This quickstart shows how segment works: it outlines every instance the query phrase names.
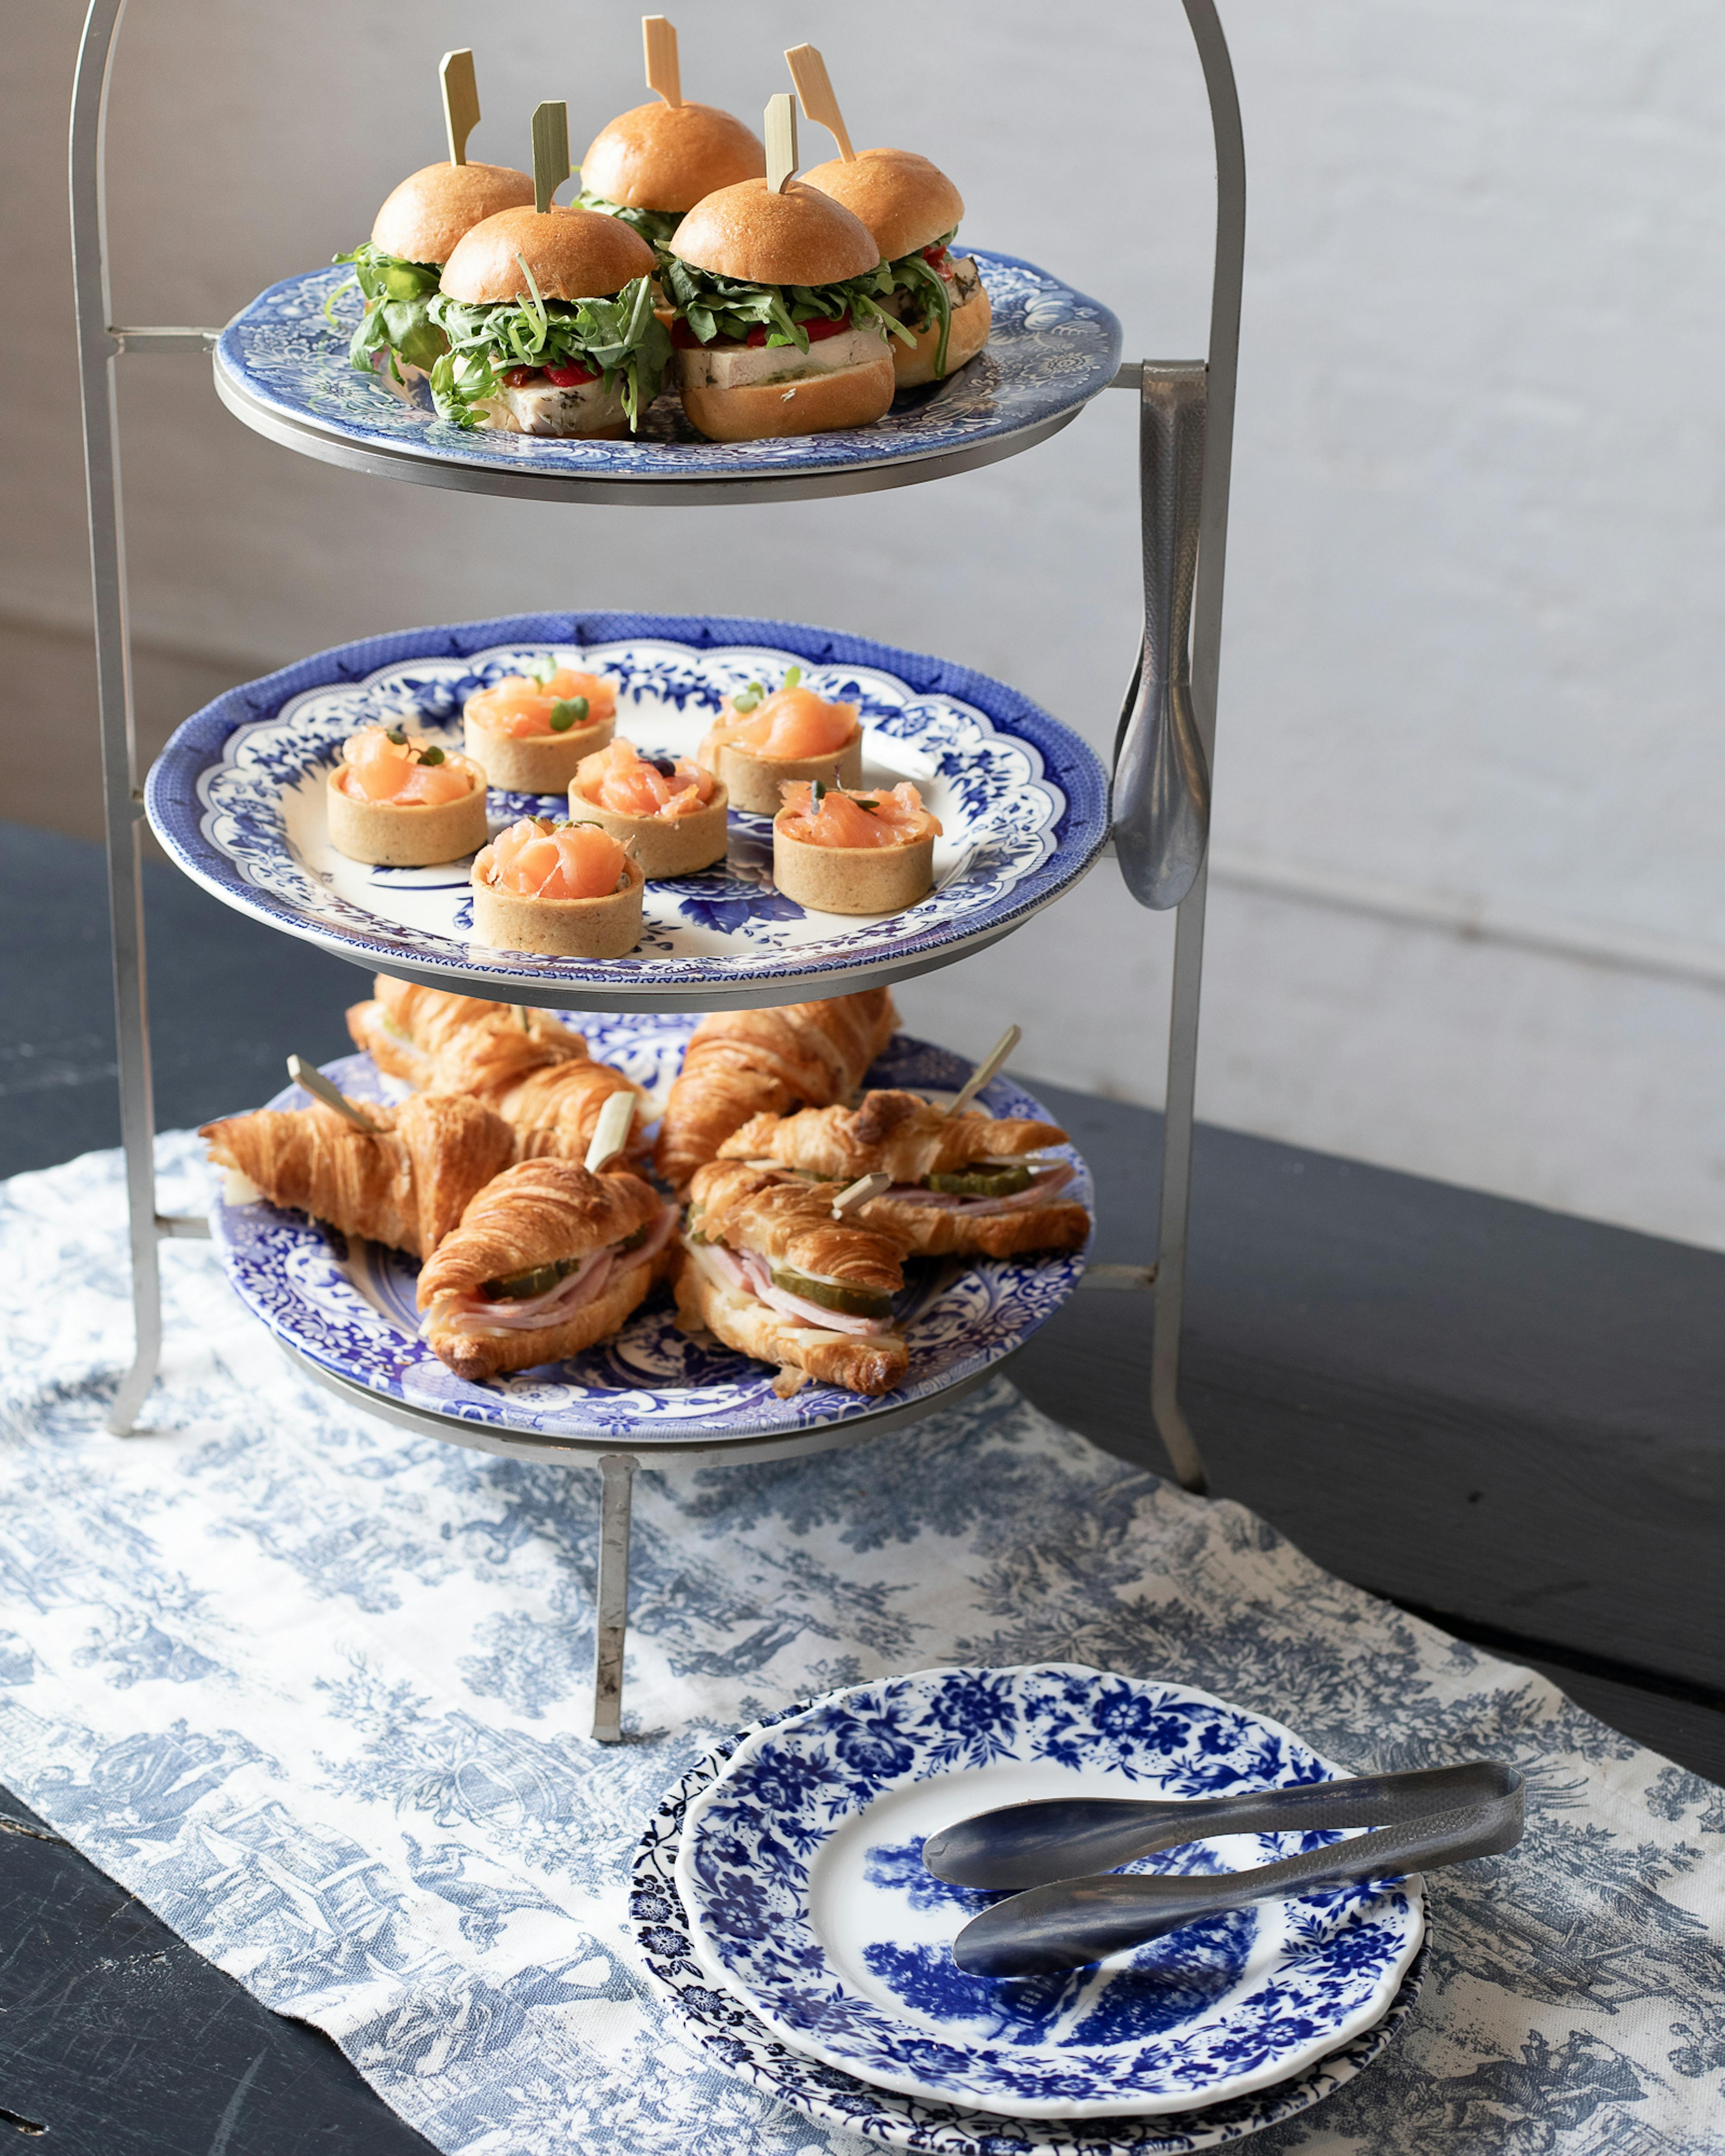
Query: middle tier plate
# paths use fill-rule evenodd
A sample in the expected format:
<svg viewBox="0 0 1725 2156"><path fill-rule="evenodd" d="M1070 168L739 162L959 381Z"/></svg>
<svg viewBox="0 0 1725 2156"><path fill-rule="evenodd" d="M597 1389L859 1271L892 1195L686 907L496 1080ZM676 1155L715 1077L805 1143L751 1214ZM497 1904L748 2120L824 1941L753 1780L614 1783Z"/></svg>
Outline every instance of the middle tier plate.
<svg viewBox="0 0 1725 2156"><path fill-rule="evenodd" d="M522 616L398 633L331 649L229 692L180 726L150 773L145 798L152 828L177 864L225 903L353 963L465 992L563 1008L696 1011L820 998L930 971L998 940L1070 887L1094 862L1108 836L1107 780L1094 752L1068 729L1007 685L949 663L817 628L756 619L603 613ZM335 852L325 826L323 776L359 726L404 722L457 747L465 699L523 663L546 654L609 677L617 690L617 730L644 750L691 753L724 697L757 677L776 686L793 663L819 694L859 706L869 783L912 779L943 824L931 896L900 914L861 917L809 911L774 890L768 820L733 813L728 857L711 871L648 884L643 941L626 958L586 962L491 949L471 942L468 860L413 870L370 867ZM528 813L567 813L562 799L492 793L492 829Z"/></svg>
<svg viewBox="0 0 1725 2156"><path fill-rule="evenodd" d="M218 1254L239 1298L290 1349L387 1415L393 1409L439 1419L455 1442L524 1440L535 1450L628 1444L634 1451L770 1445L825 1429L902 1421L983 1379L1060 1307L1083 1276L1084 1252L916 1261L897 1310L911 1356L906 1383L881 1399L814 1383L786 1398L774 1391L775 1370L710 1340L698 1344L680 1332L669 1293L656 1291L613 1339L567 1361L475 1384L454 1376L418 1337L415 1262L376 1244L347 1242L302 1214L266 1204L218 1201L210 1217ZM693 1019L581 1015L578 1022L592 1052L660 1097L680 1065ZM866 1081L946 1095L963 1086L973 1066L954 1053L896 1034ZM379 1075L368 1055L329 1065L327 1072L352 1099L400 1099L408 1088ZM992 1114L1050 1120L1040 1105L1009 1080L996 1077L979 1098ZM1078 1171L1070 1194L1092 1207L1093 1186L1081 1158L1070 1147L1057 1149ZM306 1096L290 1087L270 1106L303 1106Z"/></svg>

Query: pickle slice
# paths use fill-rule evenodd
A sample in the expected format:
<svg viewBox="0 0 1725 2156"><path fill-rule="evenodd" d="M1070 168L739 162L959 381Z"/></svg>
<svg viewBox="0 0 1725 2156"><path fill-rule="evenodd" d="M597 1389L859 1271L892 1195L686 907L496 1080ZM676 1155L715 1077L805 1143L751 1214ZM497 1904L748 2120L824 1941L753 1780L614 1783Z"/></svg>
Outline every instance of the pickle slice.
<svg viewBox="0 0 1725 2156"><path fill-rule="evenodd" d="M891 1316L891 1299L889 1295L806 1276L786 1267L772 1267L771 1281L784 1291L841 1314L886 1319Z"/></svg>
<svg viewBox="0 0 1725 2156"><path fill-rule="evenodd" d="M1020 1163L998 1164L974 1163L962 1172L931 1174L925 1178L926 1187L936 1191L967 1197L994 1198L1013 1194L1028 1188L1034 1179L1029 1168Z"/></svg>
<svg viewBox="0 0 1725 2156"><path fill-rule="evenodd" d="M486 1300L526 1299L548 1291L577 1267L582 1260L574 1258L552 1262L482 1283L480 1291Z"/></svg>

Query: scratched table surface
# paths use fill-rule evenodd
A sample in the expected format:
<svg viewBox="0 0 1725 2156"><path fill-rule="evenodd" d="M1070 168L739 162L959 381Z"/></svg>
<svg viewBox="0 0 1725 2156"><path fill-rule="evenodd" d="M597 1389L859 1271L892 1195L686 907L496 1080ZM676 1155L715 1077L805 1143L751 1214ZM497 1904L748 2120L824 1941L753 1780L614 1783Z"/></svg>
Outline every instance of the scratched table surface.
<svg viewBox="0 0 1725 2156"><path fill-rule="evenodd" d="M1223 1131L1203 1131L1195 1158L1186 1399L1215 1491L1252 1506L1332 1570L1509 1658L1538 1666L1599 1717L1702 1774L1725 1781L1725 1571L1716 1557L1724 1535L1725 1257ZM65 2156L396 2156L430 2146L393 2116L321 2034L263 2009L0 1790L0 2128ZM78 841L0 826L0 904L15 930L0 952L0 1174L117 1142L102 884L97 850ZM159 1122L188 1126L265 1096L290 1048L326 1060L347 1046L341 1012L360 990L352 970L236 918L163 867L147 870ZM1017 1382L1048 1413L1125 1458L1165 1466L1147 1424L1148 1324L1137 1296L1081 1294L1014 1364ZM1041 1086L1097 1171L1101 1260L1143 1260L1154 1230L1156 1116Z"/></svg>

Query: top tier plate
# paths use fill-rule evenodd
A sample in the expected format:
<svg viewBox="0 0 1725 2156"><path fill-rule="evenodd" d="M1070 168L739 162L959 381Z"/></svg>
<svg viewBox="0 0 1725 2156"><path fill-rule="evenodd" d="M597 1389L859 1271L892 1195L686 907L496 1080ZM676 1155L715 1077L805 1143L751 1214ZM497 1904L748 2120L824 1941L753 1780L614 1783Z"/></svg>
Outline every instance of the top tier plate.
<svg viewBox="0 0 1725 2156"><path fill-rule="evenodd" d="M350 273L335 267L293 277L269 289L228 325L214 352L215 385L223 403L249 427L290 449L352 470L465 491L641 505L798 498L873 490L925 481L1012 456L1057 431L1110 382L1120 362L1121 326L1109 310L1038 268L1009 256L973 250L991 300L993 328L986 350L942 385L902 393L886 418L870 426L808 437L726 444L706 442L685 422L675 396L660 397L640 441L578 441L461 429L435 417L423 384L411 400L349 366L347 346L360 302L352 289L333 300L334 330L323 311Z"/></svg>

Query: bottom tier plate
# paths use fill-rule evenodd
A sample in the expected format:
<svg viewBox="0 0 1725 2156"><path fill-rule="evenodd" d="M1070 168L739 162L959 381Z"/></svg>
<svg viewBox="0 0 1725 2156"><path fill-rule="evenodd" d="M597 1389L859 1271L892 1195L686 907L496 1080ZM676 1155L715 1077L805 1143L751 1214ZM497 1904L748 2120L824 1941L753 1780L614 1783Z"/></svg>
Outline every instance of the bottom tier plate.
<svg viewBox="0 0 1725 2156"><path fill-rule="evenodd" d="M1375 2060L1396 2035L1417 2000L1431 1953L1429 1932L1381 2021L1282 2082L1198 2110L1134 2118L1014 2121L882 2089L788 2047L701 1970L675 1881L688 1805L716 1779L739 1745L754 1732L808 1712L806 1701L773 1714L721 1743L665 1796L639 1845L631 1879L630 1926L650 1987L675 2009L684 2030L723 2068L814 2118L873 2142L936 2156L1180 2156L1231 2143L1299 2114L1341 2089Z"/></svg>
<svg viewBox="0 0 1725 2156"><path fill-rule="evenodd" d="M428 1414L470 1430L475 1444L510 1438L672 1450L735 1441L752 1452L836 1426L903 1421L982 1380L1058 1308L1083 1276L1083 1253L1013 1260L948 1260L917 1265L900 1312L911 1353L907 1383L880 1399L813 1383L786 1399L773 1393L773 1370L711 1342L693 1342L678 1329L669 1293L657 1291L611 1342L573 1359L477 1385L456 1378L417 1336L416 1264L397 1251L346 1239L300 1214L266 1204L222 1202L212 1209L212 1232L223 1265L242 1301L296 1355L388 1413L393 1407L422 1427ZM696 1020L691 1015L571 1014L596 1058L615 1065L662 1099ZM869 1074L869 1083L951 1092L973 1068L962 1056L898 1034ZM353 1098L392 1100L406 1092L362 1055L329 1064L326 1073ZM981 1097L992 1113L1047 1119L1040 1106L1009 1080L996 1079ZM1062 1149L1078 1170L1071 1194L1091 1204L1091 1178L1076 1152ZM270 1105L303 1106L306 1096L290 1087Z"/></svg>

